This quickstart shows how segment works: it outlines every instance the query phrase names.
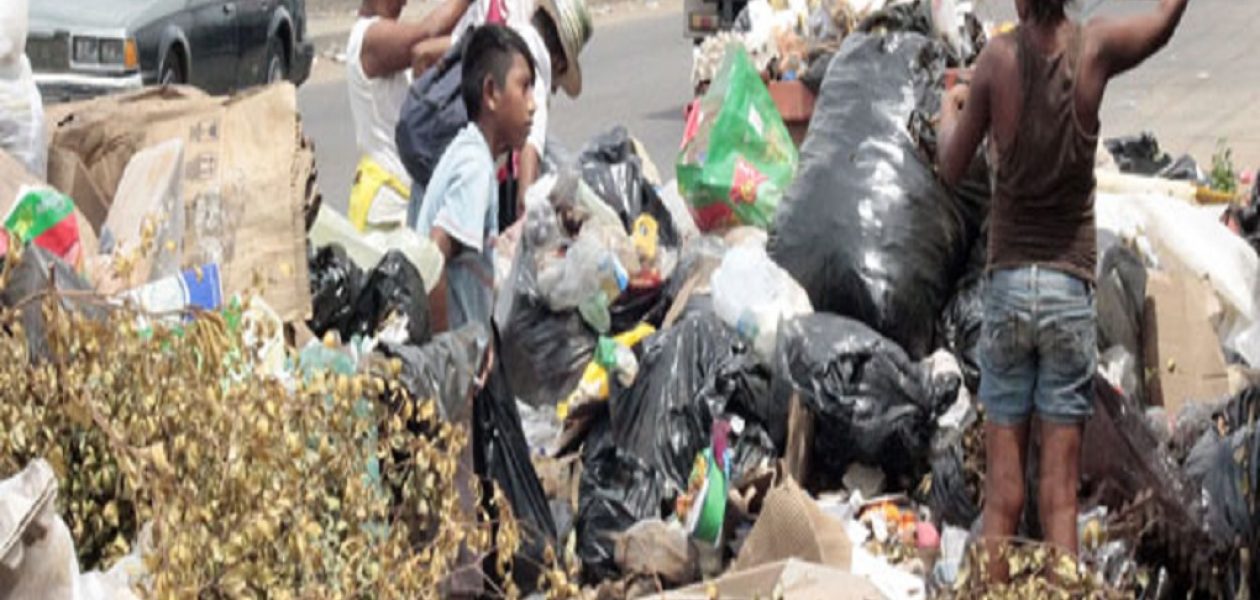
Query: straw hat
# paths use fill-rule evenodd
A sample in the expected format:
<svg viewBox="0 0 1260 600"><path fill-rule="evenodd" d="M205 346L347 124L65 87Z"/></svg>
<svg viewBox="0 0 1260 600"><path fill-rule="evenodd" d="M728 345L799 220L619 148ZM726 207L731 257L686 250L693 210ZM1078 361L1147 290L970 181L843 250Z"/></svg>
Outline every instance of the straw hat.
<svg viewBox="0 0 1260 600"><path fill-rule="evenodd" d="M580 53L592 34L593 30L592 22L584 0L538 0L538 7L545 11L555 24L568 67L557 83L570 97L578 97L582 90L582 79L580 66L578 61Z"/></svg>

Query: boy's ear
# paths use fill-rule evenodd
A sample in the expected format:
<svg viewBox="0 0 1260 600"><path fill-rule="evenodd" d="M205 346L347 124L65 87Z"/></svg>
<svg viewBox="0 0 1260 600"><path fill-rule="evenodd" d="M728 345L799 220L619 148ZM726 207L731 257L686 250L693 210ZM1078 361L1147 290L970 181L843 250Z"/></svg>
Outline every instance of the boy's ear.
<svg viewBox="0 0 1260 600"><path fill-rule="evenodd" d="M499 89L492 74L486 74L482 82L482 96L483 106L492 112L496 110L499 94Z"/></svg>

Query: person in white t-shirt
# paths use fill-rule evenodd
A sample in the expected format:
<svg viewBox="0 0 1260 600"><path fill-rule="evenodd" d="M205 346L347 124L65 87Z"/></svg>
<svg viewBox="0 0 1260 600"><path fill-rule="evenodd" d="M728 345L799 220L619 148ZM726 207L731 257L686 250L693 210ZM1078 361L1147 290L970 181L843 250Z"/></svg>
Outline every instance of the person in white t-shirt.
<svg viewBox="0 0 1260 600"><path fill-rule="evenodd" d="M448 37L473 0L446 0L420 21L405 22L398 20L407 0L362 0L358 18L350 33L346 48L347 80L351 113L360 160L357 167L348 212L349 219L360 230L371 228L387 229L403 225L406 216L411 181L399 158L395 140L395 127L412 78L413 69L422 66L449 44Z"/></svg>
<svg viewBox="0 0 1260 600"><path fill-rule="evenodd" d="M455 28L453 36L455 42L470 29L498 19L518 33L529 47L536 69L536 84L534 88L535 111L531 131L515 166L517 185L517 217L523 216L524 191L537 179L545 149L551 95L561 88L573 99L581 95L582 83L579 55L593 34L593 25L584 0L528 0L476 0Z"/></svg>

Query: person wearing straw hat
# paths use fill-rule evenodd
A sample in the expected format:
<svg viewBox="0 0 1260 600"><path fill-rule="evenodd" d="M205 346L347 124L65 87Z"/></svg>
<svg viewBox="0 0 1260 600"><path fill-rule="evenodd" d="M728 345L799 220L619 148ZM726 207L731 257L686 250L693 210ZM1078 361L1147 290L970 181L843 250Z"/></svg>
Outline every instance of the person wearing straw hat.
<svg viewBox="0 0 1260 600"><path fill-rule="evenodd" d="M582 76L579 60L581 52L593 34L593 24L584 0L537 0L536 5L530 0L476 0L455 29L452 40L457 44L459 36L473 28L500 18L502 22L519 33L530 49L536 69L536 84L534 88L535 111L533 125L526 143L514 162L517 187L515 210L501 210L501 216L523 217L524 191L537 179L545 147L551 95L562 89L569 97L576 98L582 93ZM506 226L516 219L500 219Z"/></svg>

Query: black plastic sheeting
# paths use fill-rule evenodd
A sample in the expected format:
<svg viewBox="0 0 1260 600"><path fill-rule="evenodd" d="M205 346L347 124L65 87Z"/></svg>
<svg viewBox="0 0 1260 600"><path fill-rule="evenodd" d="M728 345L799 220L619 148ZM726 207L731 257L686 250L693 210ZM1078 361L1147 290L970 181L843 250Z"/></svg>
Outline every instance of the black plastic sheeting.
<svg viewBox="0 0 1260 600"><path fill-rule="evenodd" d="M501 489L509 504L521 533L521 544L513 561L512 572L514 582L524 594L529 594L536 590L541 576L549 566L546 557L546 548L552 548L557 556L562 555L557 544L557 534L549 503L533 465L516 402L501 362L496 362L485 386L477 394L473 403L472 437L475 471L480 477L494 482ZM494 573L495 557L491 556L486 559L487 573ZM486 507L493 518L497 518L494 506L487 503ZM484 494L483 498L491 498L491 494Z"/></svg>
<svg viewBox="0 0 1260 600"><path fill-rule="evenodd" d="M1115 347L1121 348L1132 359L1132 370L1124 379L1132 383L1133 389L1126 389L1124 393L1142 405L1146 403L1144 350L1142 335L1146 298L1147 271L1140 257L1127 247L1116 245L1105 251L1100 262L1096 286L1096 305L1098 336L1098 350L1103 353Z"/></svg>
<svg viewBox="0 0 1260 600"><path fill-rule="evenodd" d="M1115 161L1121 172L1150 176L1167 179L1197 182L1201 179L1197 164L1191 156L1183 155L1175 160L1161 150L1155 136L1148 131L1137 135L1117 137L1104 140L1104 145Z"/></svg>
<svg viewBox="0 0 1260 600"><path fill-rule="evenodd" d="M346 342L356 335L373 336L391 314L398 313L407 317L408 344L424 345L431 337L428 300L424 282L417 268L399 251L392 250L385 254L373 269L365 273L349 259L341 245L333 244L314 251L309 258L309 267L313 314L307 324L316 335L321 337L329 331L336 331Z"/></svg>
<svg viewBox="0 0 1260 600"><path fill-rule="evenodd" d="M423 346L384 344L378 349L386 357L399 359L402 365L398 379L414 399L437 399L444 420L464 422L457 417L466 409L466 399L470 397L475 379L479 373L489 340L485 327L477 323L471 323L457 330L440 334Z"/></svg>
<svg viewBox="0 0 1260 600"><path fill-rule="evenodd" d="M801 155L801 167L777 215L768 248L770 255L806 289L816 310L854 317L893 339L915 358L923 358L935 348L933 327L963 271L972 242L978 234L984 211L946 189L935 175L932 158L920 148L917 135L938 111L946 51L940 44L920 35L896 33L883 36L856 34L849 37L829 67Z"/></svg>
<svg viewBox="0 0 1260 600"><path fill-rule="evenodd" d="M734 453L732 476L735 480L752 468L775 459L786 435L787 417L786 403L774 403L770 393L770 374L740 337L711 313L699 313L686 318L644 342L639 371L634 384L613 398L610 403L612 436L617 445L660 471L678 489L684 489L696 455L710 446L712 421L737 416L745 422L741 432L732 433L728 442Z"/></svg>
<svg viewBox="0 0 1260 600"><path fill-rule="evenodd" d="M850 463L857 462L882 468L892 483L900 478L914 478L926 472L935 418L955 400L961 383L957 377L943 377L935 381L925 367L912 361L901 348L858 321L829 314L817 314L789 320L780 325L774 395L784 407L793 391L816 416L813 456L815 480L807 483L808 488L828 488L841 480Z"/></svg>
<svg viewBox="0 0 1260 600"><path fill-rule="evenodd" d="M629 452L614 444L606 412L589 434L582 458L583 469L579 484L579 508L575 519L576 537L576 553L583 566L583 579L590 584L619 577L619 569L615 560L615 535L625 531L640 521L661 517L667 510L667 504L674 494L667 494L665 478L659 471Z"/></svg>

